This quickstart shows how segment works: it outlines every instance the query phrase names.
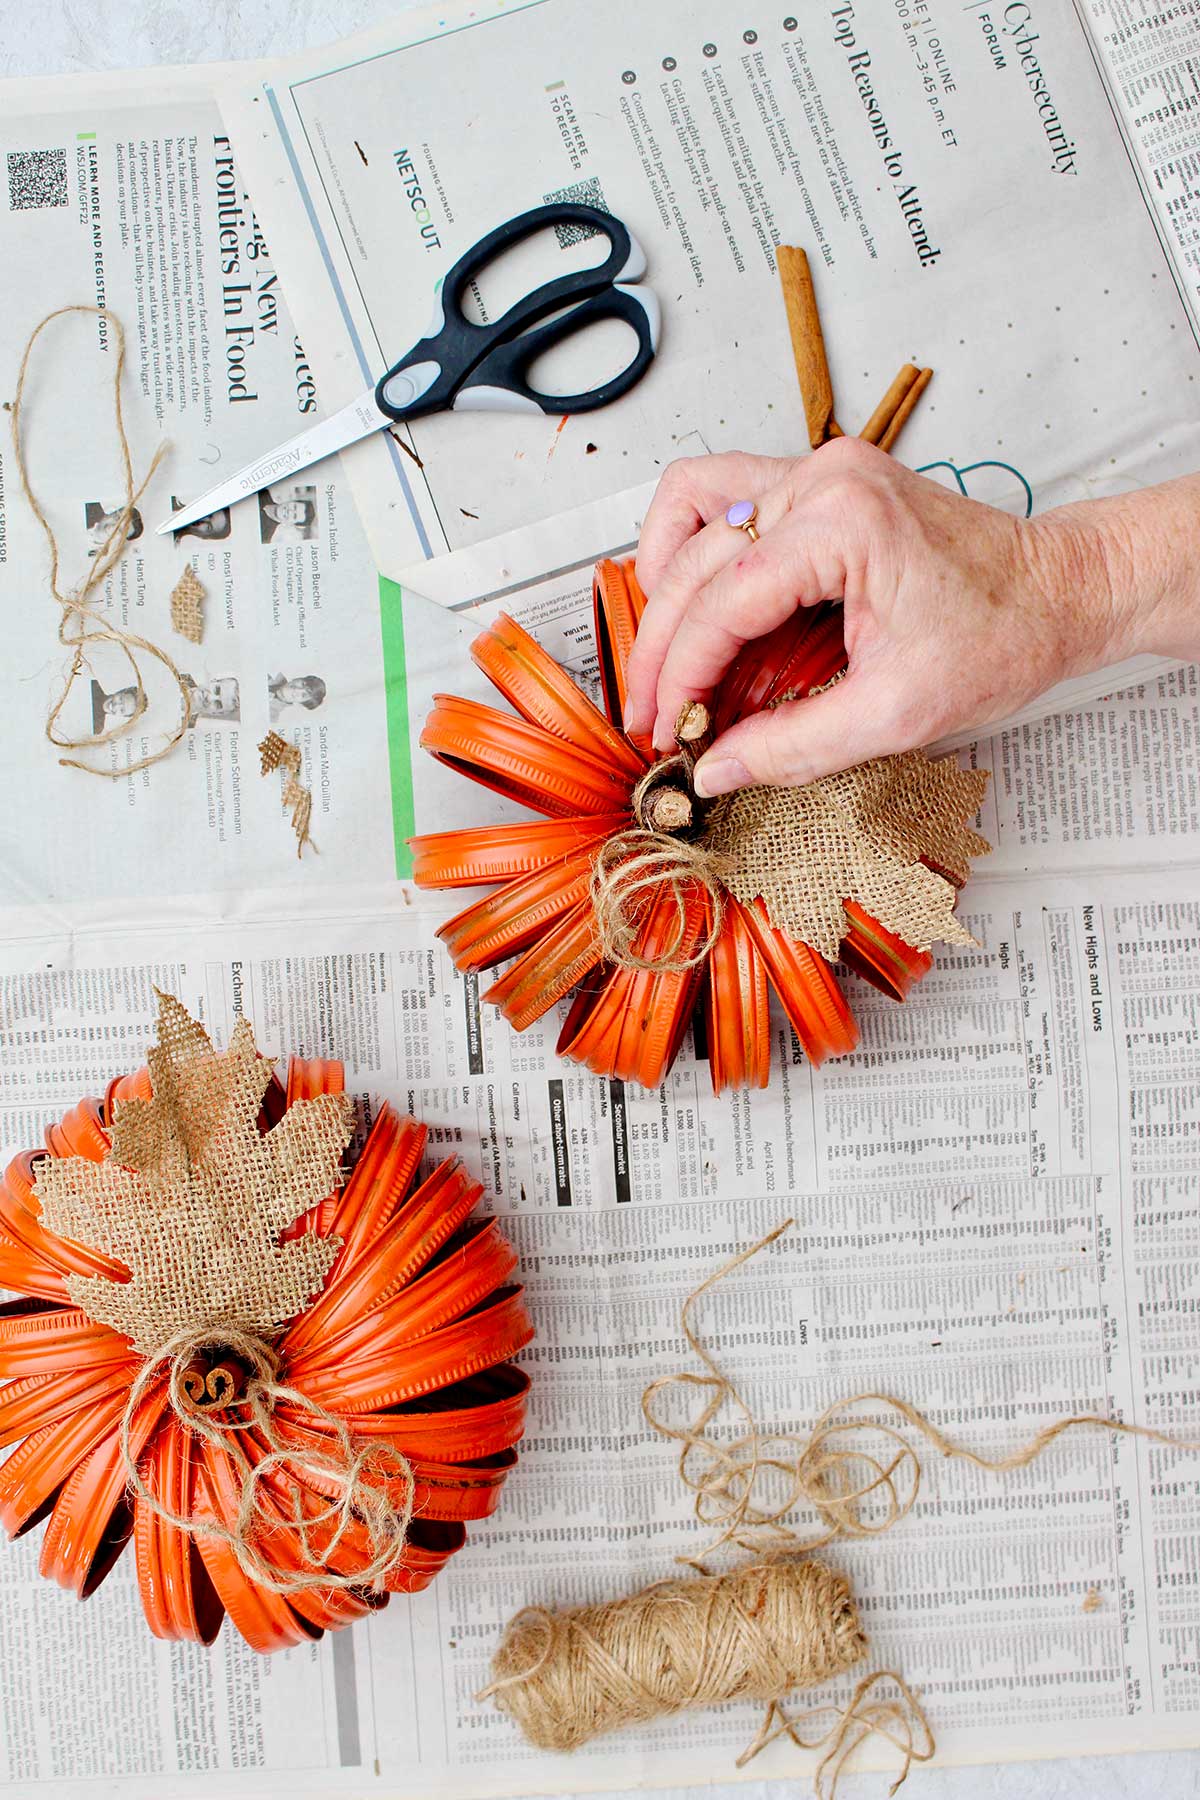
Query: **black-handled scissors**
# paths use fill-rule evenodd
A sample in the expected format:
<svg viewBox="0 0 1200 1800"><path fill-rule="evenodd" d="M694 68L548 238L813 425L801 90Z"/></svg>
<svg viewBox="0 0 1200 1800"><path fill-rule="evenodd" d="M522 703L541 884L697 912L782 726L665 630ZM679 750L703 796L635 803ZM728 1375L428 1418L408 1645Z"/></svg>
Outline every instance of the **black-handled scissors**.
<svg viewBox="0 0 1200 1800"><path fill-rule="evenodd" d="M387 425L442 410L519 411L558 415L592 410L620 398L645 374L657 350L661 317L655 294L639 283L647 265L643 251L621 219L585 204L557 203L530 210L487 234L455 263L440 283L431 329L359 399L227 479L162 523L158 532L176 531L282 479ZM516 302L496 320L481 324L467 317L462 304L468 287L497 256L537 232L553 225L590 229L606 237L610 252L600 264L553 278ZM633 329L637 346L627 366L607 382L572 394L548 394L531 386L527 376L536 357L603 320L620 320Z"/></svg>

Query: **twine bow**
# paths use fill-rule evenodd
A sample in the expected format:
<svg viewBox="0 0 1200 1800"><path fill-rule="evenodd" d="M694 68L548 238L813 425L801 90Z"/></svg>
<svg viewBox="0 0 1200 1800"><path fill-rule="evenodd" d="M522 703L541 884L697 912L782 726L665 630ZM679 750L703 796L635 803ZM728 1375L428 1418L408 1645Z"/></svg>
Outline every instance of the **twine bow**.
<svg viewBox="0 0 1200 1800"><path fill-rule="evenodd" d="M262 1337L224 1325L181 1332L146 1360L130 1390L120 1428L120 1453L130 1491L160 1518L180 1530L227 1545L247 1578L279 1594L357 1589L382 1592L389 1575L402 1563L413 1509L414 1470L400 1451L389 1444L356 1444L343 1420L280 1378L280 1362L274 1347ZM177 1514L145 1483L134 1447L134 1424L142 1405L165 1384L168 1403L182 1426L232 1463L238 1482L238 1509L233 1525L203 1514ZM190 1391L197 1359L213 1351L235 1360L246 1372L244 1393L226 1409L197 1406ZM307 1425L333 1440L330 1449L302 1444L284 1434L277 1414L282 1406L297 1416L297 1437ZM367 1533L367 1556L339 1573L332 1564L356 1523ZM281 1500L270 1493L271 1478L282 1472L289 1477L291 1510L281 1531ZM285 1544L293 1531L304 1567L296 1567L297 1556L273 1553L272 1538ZM250 1456L244 1445L265 1445L265 1453ZM313 1493L330 1495L311 1504Z"/></svg>

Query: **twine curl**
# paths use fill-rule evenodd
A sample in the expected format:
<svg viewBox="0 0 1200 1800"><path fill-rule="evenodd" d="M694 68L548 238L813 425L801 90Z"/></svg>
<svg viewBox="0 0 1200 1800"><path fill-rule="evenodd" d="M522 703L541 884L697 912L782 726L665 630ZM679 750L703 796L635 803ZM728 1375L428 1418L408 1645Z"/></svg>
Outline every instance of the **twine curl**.
<svg viewBox="0 0 1200 1800"><path fill-rule="evenodd" d="M414 1476L410 1462L393 1445L356 1444L344 1420L279 1378L281 1362L273 1346L255 1333L223 1325L181 1331L147 1359L131 1387L120 1425L119 1445L129 1490L158 1517L182 1531L226 1544L250 1581L284 1596L309 1591L384 1590L388 1576L403 1562L413 1510ZM236 1521L231 1527L216 1519L177 1514L153 1492L142 1477L132 1440L136 1417L143 1403L164 1386L170 1407L185 1429L231 1460L238 1477L239 1497ZM207 1412L191 1403L183 1381L199 1355L215 1350L231 1356L248 1372L245 1392L232 1406ZM334 1439L333 1448L302 1447L282 1434L275 1414L280 1405L304 1416L303 1423ZM365 1528L369 1550L366 1561L339 1573L329 1565L355 1523ZM278 1471L292 1472L291 1517L280 1518L280 1498L268 1499L264 1485ZM294 1532L305 1568L270 1552L269 1539ZM306 1514L299 1482L309 1492L331 1490L334 1497ZM239 1440L242 1433L253 1433L267 1451L252 1461ZM392 1496L397 1487L404 1497L397 1503Z"/></svg>
<svg viewBox="0 0 1200 1800"><path fill-rule="evenodd" d="M721 874L726 860L701 844L642 827L631 827L607 840L598 853L592 874L591 895L604 960L626 968L662 973L694 969L706 960L720 938L725 906ZM659 955L646 956L636 947L652 904L665 891L675 906L674 933ZM691 954L680 954L688 933L689 902L699 886L707 898L707 927Z"/></svg>
<svg viewBox="0 0 1200 1800"><path fill-rule="evenodd" d="M73 304L50 312L32 331L21 357L15 395L11 405L11 426L18 480L23 494L46 537L50 554L50 595L60 608L58 639L73 655L59 695L50 707L44 727L47 740L59 749L76 751L108 745L132 733L149 706L137 652L159 661L175 681L181 698L181 716L170 738L156 750L112 770L74 756L60 756L60 765L116 780L153 765L171 752L187 732L192 698L185 678L167 651L97 610L103 599L103 584L125 555L133 511L158 469L168 445L158 446L141 481L135 485L131 450L125 425L121 389L126 353L125 331L114 313L93 305ZM56 535L30 479L22 433L25 386L33 350L42 333L56 320L76 314L103 317L116 338L116 353L113 371L113 404L124 490L123 506L99 549L87 576L65 593L60 588L61 553ZM125 656L137 692L132 716L99 733L76 736L60 733L57 722L78 680L91 670L87 648L102 643L112 643Z"/></svg>

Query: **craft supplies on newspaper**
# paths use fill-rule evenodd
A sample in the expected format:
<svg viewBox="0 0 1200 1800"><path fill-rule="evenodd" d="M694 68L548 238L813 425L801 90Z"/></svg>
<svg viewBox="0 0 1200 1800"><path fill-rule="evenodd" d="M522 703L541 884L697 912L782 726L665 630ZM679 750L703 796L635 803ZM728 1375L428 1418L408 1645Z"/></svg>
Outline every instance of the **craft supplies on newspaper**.
<svg viewBox="0 0 1200 1800"><path fill-rule="evenodd" d="M659 346L660 314L657 296L640 281L646 270L646 255L625 224L609 212L571 199L536 207L493 229L459 257L438 283L430 331L359 398L221 482L158 526L159 533L177 530L262 489L285 470L290 475L374 433L410 419L445 410L570 415L608 405L627 393L646 373ZM608 254L599 264L571 269L537 285L493 319L469 317L465 304L493 263L528 239L549 231L576 242L599 235L608 242ZM636 345L628 362L609 378L575 392L549 392L530 383L538 359L555 347L603 322L619 322L632 332Z"/></svg>
<svg viewBox="0 0 1200 1800"><path fill-rule="evenodd" d="M452 1157L415 1186L427 1132L384 1105L348 1177L341 1168L354 1117L340 1062L292 1057L282 1086L243 1018L222 1054L176 1000L160 995L158 1039L143 1070L111 1081L103 1099L84 1099L46 1131L46 1146L15 1157L0 1184L0 1283L24 1296L0 1309L0 1444L17 1445L0 1470L0 1520L14 1537L46 1520L40 1572L86 1598L132 1540L145 1619L154 1635L211 1643L226 1613L250 1646L264 1652L310 1641L428 1583L465 1541L467 1523L494 1510L523 1430L527 1377L507 1360L533 1336L514 1275L516 1256L492 1219L471 1217L483 1190Z"/></svg>

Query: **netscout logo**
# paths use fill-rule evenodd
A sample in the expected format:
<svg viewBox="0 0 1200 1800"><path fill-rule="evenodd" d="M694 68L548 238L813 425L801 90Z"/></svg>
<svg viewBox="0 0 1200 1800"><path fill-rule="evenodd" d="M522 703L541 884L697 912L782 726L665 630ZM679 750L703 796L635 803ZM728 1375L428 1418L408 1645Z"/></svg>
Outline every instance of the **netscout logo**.
<svg viewBox="0 0 1200 1800"><path fill-rule="evenodd" d="M417 175L407 148L393 152L393 158L421 236L427 249L440 248L440 239Z"/></svg>

